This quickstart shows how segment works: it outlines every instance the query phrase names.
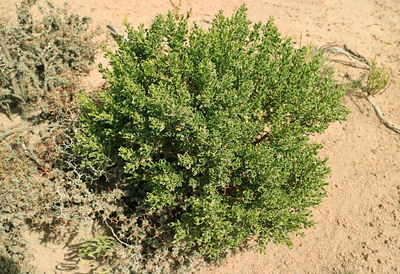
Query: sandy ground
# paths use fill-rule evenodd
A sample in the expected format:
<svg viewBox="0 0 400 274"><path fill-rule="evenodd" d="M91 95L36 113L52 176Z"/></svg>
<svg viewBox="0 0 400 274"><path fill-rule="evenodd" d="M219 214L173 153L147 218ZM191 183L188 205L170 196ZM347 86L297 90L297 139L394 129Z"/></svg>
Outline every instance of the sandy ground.
<svg viewBox="0 0 400 274"><path fill-rule="evenodd" d="M304 238L294 239L294 246L291 250L284 246L269 245L264 255L249 251L231 256L221 266L206 269L201 273L400 273L400 137L380 123L373 110L364 99L346 96L344 103L351 112L347 122L334 124L322 135L314 138L325 145L321 155L329 157L329 165L333 171L329 178L328 195L323 204L314 210L314 219L318 223L316 229L307 230ZM192 19L201 22L205 28L218 10L222 9L230 16L244 1L247 5L249 18L254 21L265 21L272 15L283 36L291 36L296 44L306 45L309 41L318 46L330 43L345 44L369 59L376 57L378 62L390 70L392 78L391 84L384 94L373 97L387 118L400 124L400 0L358 0L350 1L328 0L301 0L295 1L273 0L265 1L255 0L243 1L229 0L219 1L205 0L201 1L183 0L183 12L192 9ZM94 23L104 28L110 22L122 30L121 23L125 17L134 27L140 23L149 24L156 14L165 12L171 7L167 0L138 1L134 0L83 0L69 0L71 11L92 17ZM69 251L63 246L41 244L39 235L26 233L38 273L68 273L55 269L56 265L64 260L64 255ZM0 0L0 14L12 14L15 9L11 0ZM96 86L102 79L94 70L84 82L90 88ZM55 0L56 5L61 5L63 1ZM78 273L85 273L82 268Z"/></svg>

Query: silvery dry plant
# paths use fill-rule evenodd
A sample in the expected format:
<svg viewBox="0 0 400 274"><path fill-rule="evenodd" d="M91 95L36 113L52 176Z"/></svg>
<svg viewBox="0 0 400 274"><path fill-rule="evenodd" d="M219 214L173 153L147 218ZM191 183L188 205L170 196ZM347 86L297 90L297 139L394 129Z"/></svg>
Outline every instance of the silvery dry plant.
<svg viewBox="0 0 400 274"><path fill-rule="evenodd" d="M60 112L61 108L57 101L70 101L71 90L76 89L76 77L89 70L98 46L94 39L99 31L89 31L90 18L68 13L66 5L63 9L54 7L49 1L45 6L39 6L40 15L37 19L33 18L31 10L37 4L37 0L25 0L17 4L17 24L12 24L9 19L0 18L0 108L8 114L14 109L26 119L32 115L32 110L40 108L40 114L47 114L51 112ZM60 107L59 110L49 109L49 105L53 108Z"/></svg>

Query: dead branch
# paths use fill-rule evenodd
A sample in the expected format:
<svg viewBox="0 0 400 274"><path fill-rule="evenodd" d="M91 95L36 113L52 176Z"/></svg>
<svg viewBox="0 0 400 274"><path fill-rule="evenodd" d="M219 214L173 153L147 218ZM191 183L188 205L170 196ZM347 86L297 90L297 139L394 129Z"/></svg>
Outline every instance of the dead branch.
<svg viewBox="0 0 400 274"><path fill-rule="evenodd" d="M23 143L22 142L22 146L24 154L30 159L38 165L38 167L44 167L45 165L45 163L40 159L32 152L30 148L26 147L27 146Z"/></svg>
<svg viewBox="0 0 400 274"><path fill-rule="evenodd" d="M107 27L110 31L110 32L114 39L121 38L123 38L127 43L129 40L129 38L125 35L124 35L117 29L111 24L108 24Z"/></svg>
<svg viewBox="0 0 400 274"><path fill-rule="evenodd" d="M104 221L106 225L111 231L114 237L118 242L127 247L132 248L132 246L126 243L119 239L119 238L115 233L113 229L108 223L106 219L104 219Z"/></svg>
<svg viewBox="0 0 400 274"><path fill-rule="evenodd" d="M352 50L346 45L344 43L343 48L341 48L333 44L320 47L322 51L335 54L341 54L346 56L352 61L348 62L339 60L335 60L331 59L332 61L357 68L365 69L370 71L371 67L371 63L362 55ZM363 91L363 87L359 86L363 95L373 108L375 112L378 117L386 127L390 129L399 134L400 134L400 127L385 118L379 108L371 99L367 92ZM364 74L356 81L361 84L366 79L369 72ZM347 77L352 80L351 76L347 74L346 78Z"/></svg>
<svg viewBox="0 0 400 274"><path fill-rule="evenodd" d="M351 54L352 54L352 56L356 57L361 61L363 62L370 67L371 65L370 63L365 57L358 53L352 50L345 44L343 46L344 50L345 50Z"/></svg>
<svg viewBox="0 0 400 274"><path fill-rule="evenodd" d="M21 124L23 125L19 125L10 129L7 129L3 131L4 133L0 135L0 141L1 141L6 138L21 131L24 131L28 129L29 127L25 124Z"/></svg>
<svg viewBox="0 0 400 274"><path fill-rule="evenodd" d="M320 47L320 51L321 50L328 53L339 54L344 55L350 59L350 62L342 61L343 60L331 59L331 61L332 61L343 64L343 65L350 66L357 68L369 70L370 66L370 65L366 58L360 54L350 49L345 45L342 48L334 44L329 44L324 46Z"/></svg>
<svg viewBox="0 0 400 274"><path fill-rule="evenodd" d="M368 95L364 92L365 97L370 104L373 108L378 117L386 127L394 131L399 134L400 134L400 127L396 125L390 121L385 118L380 110L380 109L371 99Z"/></svg>

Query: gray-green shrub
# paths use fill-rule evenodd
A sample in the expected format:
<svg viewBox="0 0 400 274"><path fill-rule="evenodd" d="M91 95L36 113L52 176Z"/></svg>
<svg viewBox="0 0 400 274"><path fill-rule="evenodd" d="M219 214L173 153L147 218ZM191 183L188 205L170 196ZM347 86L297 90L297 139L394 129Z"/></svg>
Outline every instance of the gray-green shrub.
<svg viewBox="0 0 400 274"><path fill-rule="evenodd" d="M76 78L89 70L99 46L95 39L97 31L89 31L90 17L81 17L75 14L68 13L67 8L60 9L47 2L47 7L40 7L41 15L38 20L33 18L31 10L36 4L37 0L23 0L17 7L17 25L4 18L0 18L0 109L9 113L12 107L18 107L24 118L29 118L33 109L36 116L38 108L44 114L48 115L59 116L68 111L73 100L73 92L77 87L78 82Z"/></svg>

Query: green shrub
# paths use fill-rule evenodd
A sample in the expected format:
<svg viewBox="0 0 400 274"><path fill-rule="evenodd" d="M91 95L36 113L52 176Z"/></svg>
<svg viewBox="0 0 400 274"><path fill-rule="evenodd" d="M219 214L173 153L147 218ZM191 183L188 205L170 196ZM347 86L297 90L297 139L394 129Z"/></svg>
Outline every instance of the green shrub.
<svg viewBox="0 0 400 274"><path fill-rule="evenodd" d="M230 248L236 248L254 235L261 249L269 242L290 244L290 234L312 226L311 208L321 202L325 194L325 178L329 171L324 160L319 159L317 155L321 145L309 142L309 135L323 132L331 122L345 119L347 112L340 102L344 92L333 83L331 72L327 77L321 77L322 54L308 58L307 48L293 49L290 39L282 39L271 18L266 24L251 24L246 15L246 9L243 5L232 18L227 18L220 12L213 21L209 30L203 30L196 24L189 28L187 20L183 16L177 20L171 12L165 17L158 15L148 29L141 25L136 31L127 23L127 38L118 40L119 49L115 52L107 51L112 69L100 68L109 84L96 98L81 96L82 130L78 137L79 143L75 150L83 157L82 165L102 171L109 180L114 180L124 192L119 204L123 204L125 209L112 217L119 236L133 246L159 248L162 240L167 253L173 246L184 245L187 250L195 250L207 258L214 259ZM154 237L152 242L144 242L144 234ZM163 237L169 233L173 235L173 245L169 242L172 238ZM123 226L127 219L126 215L130 216L130 224Z"/></svg>
<svg viewBox="0 0 400 274"><path fill-rule="evenodd" d="M36 4L37 0L23 0L17 7L17 24L14 25L4 18L0 18L0 110L10 112L12 107L17 107L24 118L30 118L32 109L36 111L40 109L43 114L58 116L68 111L73 103L71 98L78 82L76 77L88 71L99 46L94 40L98 32L88 30L90 21L88 17L80 17L75 14L68 13L66 8L60 10L47 1L47 7L39 7L42 16L38 19L34 20L30 9Z"/></svg>

